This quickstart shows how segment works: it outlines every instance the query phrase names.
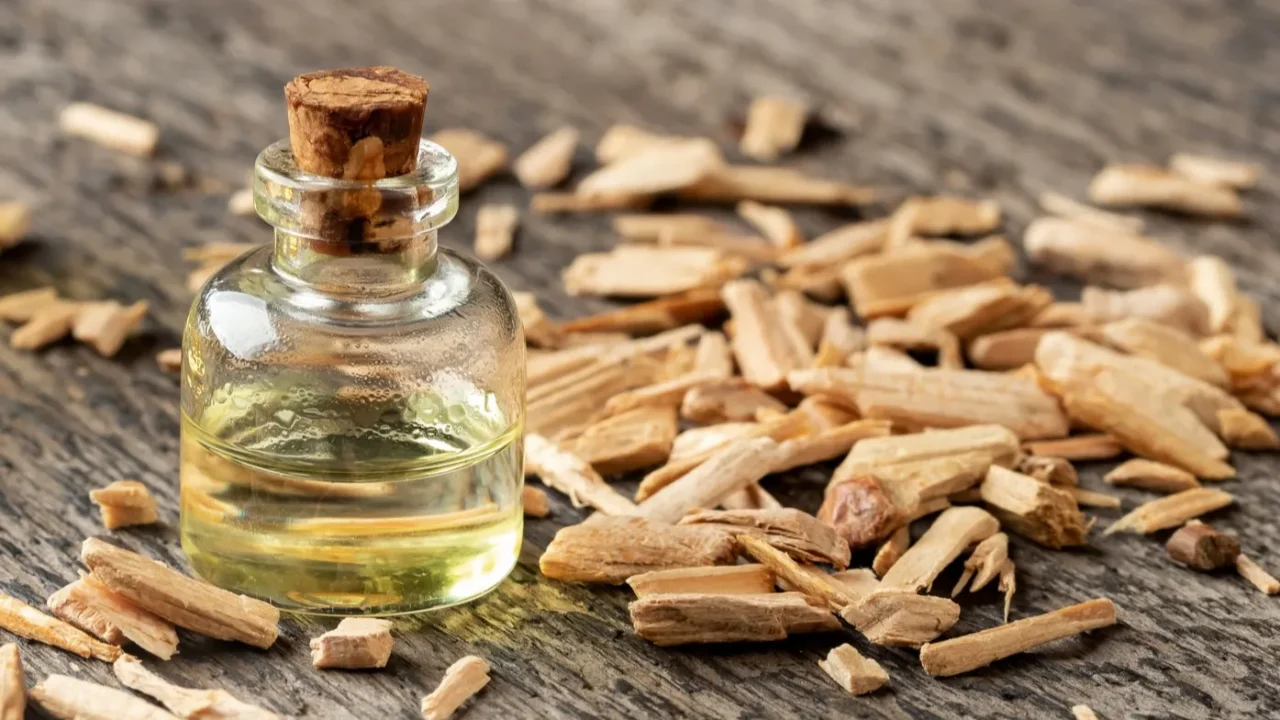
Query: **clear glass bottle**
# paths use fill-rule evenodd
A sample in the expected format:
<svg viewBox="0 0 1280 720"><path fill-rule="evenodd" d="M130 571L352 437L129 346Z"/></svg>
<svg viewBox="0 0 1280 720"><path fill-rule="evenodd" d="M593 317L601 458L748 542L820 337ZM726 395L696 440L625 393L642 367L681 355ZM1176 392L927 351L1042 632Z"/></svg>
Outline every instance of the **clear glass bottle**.
<svg viewBox="0 0 1280 720"><path fill-rule="evenodd" d="M251 251L208 280L190 311L183 342L181 472L182 544L195 571L213 583L294 611L331 614L395 614L460 603L490 590L509 573L518 555L522 530L522 433L525 386L524 341L513 299L497 278L477 262L437 248L437 231L457 210L457 163L441 146L422 141L415 173L374 181L343 181L300 172L287 141L264 150L255 164L254 200L258 214L274 227L274 246ZM354 208L360 221L334 229L335 208Z"/></svg>

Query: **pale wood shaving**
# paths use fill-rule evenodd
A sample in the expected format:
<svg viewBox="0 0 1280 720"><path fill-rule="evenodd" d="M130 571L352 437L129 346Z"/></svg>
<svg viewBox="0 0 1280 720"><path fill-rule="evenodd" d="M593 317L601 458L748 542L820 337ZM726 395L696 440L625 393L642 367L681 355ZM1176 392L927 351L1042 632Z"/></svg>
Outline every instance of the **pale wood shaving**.
<svg viewBox="0 0 1280 720"><path fill-rule="evenodd" d="M1116 532L1125 531L1147 534L1182 524L1189 520L1230 505L1234 500L1233 496L1220 490L1201 487L1189 489L1142 504L1107 528L1103 533L1108 535Z"/></svg>
<svg viewBox="0 0 1280 720"><path fill-rule="evenodd" d="M981 456L987 466L994 464L1011 467L1020 455L1017 436L1008 428L1000 425L988 424L955 429L934 431L866 440L857 444L833 477L833 482L838 482L841 478L871 472L886 473L895 467L906 467L910 473L916 473L920 464L930 461L966 456L971 454ZM987 467L982 467L980 475L985 475Z"/></svg>
<svg viewBox="0 0 1280 720"><path fill-rule="evenodd" d="M108 529L115 529L128 526L152 524L158 521L156 501L149 491L142 483L135 481L116 481L104 488L90 491L90 499L99 506L104 526Z"/></svg>
<svg viewBox="0 0 1280 720"><path fill-rule="evenodd" d="M664 237L692 237L724 234L729 232L724 224L707 216L688 213L649 213L647 214L624 214L615 216L612 221L613 230L624 239L637 242L657 242Z"/></svg>
<svg viewBox="0 0 1280 720"><path fill-rule="evenodd" d="M1247 189L1255 186L1261 174L1261 167L1255 164L1190 153L1177 153L1170 158L1169 165L1170 170L1197 183L1237 189Z"/></svg>
<svg viewBox="0 0 1280 720"><path fill-rule="evenodd" d="M879 252L883 249L887 235L888 221L882 219L847 224L825 233L806 243L791 248L777 257L778 264L785 268L801 268L834 267L854 258Z"/></svg>
<svg viewBox="0 0 1280 720"><path fill-rule="evenodd" d="M451 128L438 131L428 139L440 145L456 159L458 167L458 186L460 192L466 192L476 187L506 168L508 160L508 151L502 143L492 139L482 133L467 129Z"/></svg>
<svg viewBox="0 0 1280 720"><path fill-rule="evenodd" d="M1201 300L1207 309L1208 317L1208 330L1213 333L1221 333L1227 330L1235 317L1239 297L1234 274L1230 266L1222 258L1200 255L1187 264L1187 275L1188 285L1192 293Z"/></svg>
<svg viewBox="0 0 1280 720"><path fill-rule="evenodd" d="M889 676L877 662L861 655L850 645L846 643L832 649L824 659L818 661L820 668L825 672L841 687L854 696L858 696L873 692L889 682Z"/></svg>
<svg viewBox="0 0 1280 720"><path fill-rule="evenodd" d="M1032 477L1040 482L1060 486L1075 486L1079 484L1078 474L1069 460L1059 457L1028 455L1019 459L1016 467L1017 471Z"/></svg>
<svg viewBox="0 0 1280 720"><path fill-rule="evenodd" d="M750 534L739 534L736 539L745 553L770 569L774 574L779 584L788 590L802 593L814 603L824 605L833 611L837 611L855 601L855 596L842 584L823 571L811 565L800 565L786 552L775 547L765 540Z"/></svg>
<svg viewBox="0 0 1280 720"><path fill-rule="evenodd" d="M499 259L510 253L514 242L515 231L519 222L519 213L516 207L512 205L485 204L478 209L476 219L476 234L474 244L475 255L482 260L491 261Z"/></svg>
<svg viewBox="0 0 1280 720"><path fill-rule="evenodd" d="M148 156L154 153L159 137L159 127L153 122L86 102L74 102L63 108L59 116L59 128L64 134L83 138L109 149L140 156Z"/></svg>
<svg viewBox="0 0 1280 720"><path fill-rule="evenodd" d="M100 641L63 621L44 614L17 599L0 593L0 627L18 636L63 649L80 656L110 662L114 661L122 653L118 647Z"/></svg>
<svg viewBox="0 0 1280 720"><path fill-rule="evenodd" d="M1052 303L1053 298L1049 291L1039 286L1020 287L1007 281L994 281L986 284L943 292L914 306L908 313L908 319L914 323L947 331L964 340L1024 325Z"/></svg>
<svg viewBox="0 0 1280 720"><path fill-rule="evenodd" d="M688 187L725 163L717 145L709 139L695 138L686 140L674 140L644 147L591 173L580 182L575 191L578 195L630 195L663 193Z"/></svg>
<svg viewBox="0 0 1280 720"><path fill-rule="evenodd" d="M953 507L943 512L917 542L911 546L883 577L881 583L882 588L900 589L915 592L929 588L938 575L970 545L982 541L999 531L1000 523L989 513L978 507Z"/></svg>
<svg viewBox="0 0 1280 720"><path fill-rule="evenodd" d="M630 125L618 124L610 127L603 135L596 145L594 152L597 162L603 165L611 164L642 150L665 143L692 140L696 138L654 134Z"/></svg>
<svg viewBox="0 0 1280 720"><path fill-rule="evenodd" d="M0 720L23 720L25 714L26 700L25 675L18 646L11 642L0 647Z"/></svg>
<svg viewBox="0 0 1280 720"><path fill-rule="evenodd" d="M766 205L750 200L742 200L736 207L736 213L766 238L776 247L785 249L794 248L801 245L805 240L803 233L789 212L783 208Z"/></svg>
<svg viewBox="0 0 1280 720"><path fill-rule="evenodd" d="M527 149L512 163L512 169L518 180L524 187L532 189L542 189L552 187L563 181L570 173L573 157L579 138L579 133L575 128L566 126L549 133Z"/></svg>
<svg viewBox="0 0 1280 720"><path fill-rule="evenodd" d="M876 198L875 190L825 179L813 177L789 168L745 165L727 165L713 170L694 184L681 190L679 196L690 200L712 202L735 202L747 200L778 204L859 205L871 202Z"/></svg>
<svg viewBox="0 0 1280 720"><path fill-rule="evenodd" d="M936 643L929 643L921 647L921 662L926 672L933 676L952 676L978 669L998 660L1055 640L1112 625L1116 622L1115 607L1109 599L1100 598L985 630Z"/></svg>
<svg viewBox="0 0 1280 720"><path fill-rule="evenodd" d="M529 210L536 214L554 214L584 212L645 209L653 202L653 195L626 193L599 193L585 195L574 192L538 192L531 195Z"/></svg>
<svg viewBox="0 0 1280 720"><path fill-rule="evenodd" d="M36 312L20 327L10 335L10 347L22 350L36 350L58 341L70 333L79 312L79 305L59 301Z"/></svg>
<svg viewBox="0 0 1280 720"><path fill-rule="evenodd" d="M1280 449L1280 438L1267 420L1256 413L1241 409L1222 409L1217 412L1220 435L1229 447L1251 450L1273 450Z"/></svg>
<svg viewBox="0 0 1280 720"><path fill-rule="evenodd" d="M959 619L960 607L949 599L927 595L920 595L913 591L896 589L879 589L860 600L846 607L840 614L845 621L852 625L871 642L877 645L919 647L948 630Z"/></svg>
<svg viewBox="0 0 1280 720"><path fill-rule="evenodd" d="M333 668L356 669L385 667L390 657L393 641L390 633L391 621L373 618L346 618L333 630L311 640L310 645L313 666L317 668Z"/></svg>
<svg viewBox="0 0 1280 720"><path fill-rule="evenodd" d="M872 569L877 576L883 577L910 547L911 541L909 526L904 525L892 533L878 548L873 559Z"/></svg>
<svg viewBox="0 0 1280 720"><path fill-rule="evenodd" d="M1046 212L1068 220L1093 224L1110 231L1137 234L1143 230L1144 222L1140 217L1115 213L1090 206L1055 192L1049 191L1041 194L1038 199L1041 208Z"/></svg>
<svg viewBox="0 0 1280 720"><path fill-rule="evenodd" d="M59 304L59 300L56 290L51 287L43 287L14 293L0 297L0 320L11 322L25 322L31 319L43 311Z"/></svg>
<svg viewBox="0 0 1280 720"><path fill-rule="evenodd" d="M60 720L177 720L175 715L123 691L63 675L52 674L31 689L30 695L47 713Z"/></svg>
<svg viewBox="0 0 1280 720"><path fill-rule="evenodd" d="M636 514L637 506L608 485L587 461L563 449L541 435L530 433L525 436L524 444L527 472L537 475L546 484L566 494L576 507L589 506L607 515L627 515Z"/></svg>
<svg viewBox="0 0 1280 720"><path fill-rule="evenodd" d="M1014 563L1011 559L1007 559L1000 570L998 588L1004 594L1003 613L1003 621L1008 624L1011 605L1013 597L1016 591L1016 568Z"/></svg>
<svg viewBox="0 0 1280 720"><path fill-rule="evenodd" d="M701 464L639 504L639 514L652 521L675 523L691 509L702 507L713 507L725 497L759 480L771 471L778 453L778 443L767 437L732 440L716 451Z"/></svg>
<svg viewBox="0 0 1280 720"><path fill-rule="evenodd" d="M1133 317L1104 325L1100 329L1102 339L1107 343L1127 353L1161 363L1188 376L1199 379L1217 386L1226 387L1229 383L1229 377L1224 367L1203 351L1192 336L1181 330L1146 318Z"/></svg>
<svg viewBox="0 0 1280 720"><path fill-rule="evenodd" d="M1115 437L1105 433L1088 433L1065 438L1024 443L1023 449L1032 455L1059 458L1070 461L1083 461L1112 459L1123 453L1124 448Z"/></svg>
<svg viewBox="0 0 1280 720"><path fill-rule="evenodd" d="M672 526L635 517L595 517L590 522L561 528L539 560L540 571L549 578L568 581L619 584L636 575L654 570L732 564L738 555L737 541L722 528L696 525Z"/></svg>
<svg viewBox="0 0 1280 720"><path fill-rule="evenodd" d="M438 687L421 700L421 712L424 720L445 720L453 715L464 703L483 689L489 682L490 667L487 661L477 656L465 656L457 661L447 669Z"/></svg>
<svg viewBox="0 0 1280 720"><path fill-rule="evenodd" d="M781 155L793 151L799 144L804 129L807 113L805 105L790 98L775 96L762 96L754 99L748 109L739 148L744 155L765 162L774 161Z"/></svg>
<svg viewBox="0 0 1280 720"><path fill-rule="evenodd" d="M972 579L972 583L969 587L970 592L978 592L992 581L998 578L1001 570L1008 559L1009 536L1002 532L998 532L977 544L970 556L965 562L962 574L951 594L952 599L956 597L962 592Z"/></svg>
<svg viewBox="0 0 1280 720"><path fill-rule="evenodd" d="M991 200L977 201L952 196L910 197L894 212L885 249L899 249L905 246L912 237L920 235L977 235L990 233L999 227L1001 216L999 204Z"/></svg>
<svg viewBox="0 0 1280 720"><path fill-rule="evenodd" d="M879 318L871 322L866 328L866 342L873 347L881 346L903 351L924 350L933 350L937 352L938 367L956 369L963 367L959 341L957 337L947 329L916 322L909 322L893 318Z"/></svg>
<svg viewBox="0 0 1280 720"><path fill-rule="evenodd" d="M839 621L825 608L814 604L802 593L786 592L759 595L661 594L641 598L630 604L629 609L636 635L661 647L700 643L743 642L782 640L793 634L839 630Z"/></svg>
<svg viewBox="0 0 1280 720"><path fill-rule="evenodd" d="M81 305L75 317L72 332L75 339L88 344L104 357L114 356L123 345L128 335L140 325L149 307L147 301L139 301L127 307L115 302L89 303Z"/></svg>
<svg viewBox="0 0 1280 720"><path fill-rule="evenodd" d="M723 311L724 306L718 289L709 288L693 290L615 309L565 322L558 326L559 331L564 333L603 332L622 332L631 335L644 335L673 329L687 324L709 320Z"/></svg>
<svg viewBox="0 0 1280 720"><path fill-rule="evenodd" d="M1038 543L1055 549L1085 544L1088 526L1071 492L1038 481L1034 478L999 466L991 466L981 486L981 497L1004 526Z"/></svg>
<svg viewBox="0 0 1280 720"><path fill-rule="evenodd" d="M126 654L114 662L113 669L115 675L122 685L161 702L168 710L181 718L192 720L280 720L280 716L239 700L225 690L217 689L203 690L186 688L174 685L144 668L138 659Z"/></svg>
<svg viewBox="0 0 1280 720"><path fill-rule="evenodd" d="M1026 228L1023 243L1032 264L1043 266L1055 273L1075 277L1087 282L1113 287L1135 288L1162 282L1178 281L1183 277L1184 261L1177 253L1151 239L1135 235L1128 231L1103 228L1089 222L1046 217L1036 219Z"/></svg>
<svg viewBox="0 0 1280 720"><path fill-rule="evenodd" d="M81 558L90 569L94 578L136 605L176 625L218 639L238 641L261 648L271 647L278 634L279 611L266 603L230 592L181 574L161 563L90 537L82 545Z"/></svg>
<svg viewBox="0 0 1280 720"><path fill-rule="evenodd" d="M1092 325L1096 320L1092 313L1079 302L1055 302L1043 310L1029 322L1029 327L1036 328L1079 328Z"/></svg>
<svg viewBox="0 0 1280 720"><path fill-rule="evenodd" d="M704 382L692 388L684 395L680 411L681 417L696 423L707 425L719 423L748 421L754 419L760 409L784 411L786 406L772 396L740 378L733 378L716 381Z"/></svg>
<svg viewBox="0 0 1280 720"><path fill-rule="evenodd" d="M705 438L706 447L686 454L647 474L638 487L636 494L637 500L644 500L683 477L690 471L704 463L731 441L768 437L776 441L782 441L811 432L807 418L800 414L791 413L761 422L748 424L746 429L737 428L727 433L715 433Z"/></svg>
<svg viewBox="0 0 1280 720"><path fill-rule="evenodd" d="M1067 487L1061 489L1075 499L1077 505L1112 509L1121 507L1122 503L1120 497L1079 487Z"/></svg>
<svg viewBox="0 0 1280 720"><path fill-rule="evenodd" d="M157 352L155 357L157 365L163 372L172 373L176 373L181 371L183 354L181 348L172 348Z"/></svg>
<svg viewBox="0 0 1280 720"><path fill-rule="evenodd" d="M701 288L721 285L746 271L746 264L715 249L690 247L620 246L609 252L579 254L562 275L566 292L572 295L592 295L640 298L674 294Z"/></svg>
<svg viewBox="0 0 1280 720"><path fill-rule="evenodd" d="M602 420L589 426L565 445L567 450L588 463L600 474L613 475L657 466L666 461L678 431L678 420L675 408L670 406L643 406Z"/></svg>
<svg viewBox="0 0 1280 720"><path fill-rule="evenodd" d="M733 533L741 532L761 540L801 561L812 563L828 563L839 569L847 567L850 557L849 547L831 528L810 515L794 508L778 508L755 510L695 510L681 519L679 525L708 524L726 526Z"/></svg>
<svg viewBox="0 0 1280 720"><path fill-rule="evenodd" d="M679 568L652 571L630 577L626 581L639 598L660 594L718 594L747 595L766 594L774 592L775 576L770 569L759 563L746 565Z"/></svg>
<svg viewBox="0 0 1280 720"><path fill-rule="evenodd" d="M942 245L931 245L920 247L912 247L893 253L856 258L842 267L841 277L857 313L864 318L903 314L916 304L939 292L992 280L1001 276L1004 272L969 252Z"/></svg>
<svg viewBox="0 0 1280 720"><path fill-rule="evenodd" d="M1081 705L1076 705L1071 708L1075 720L1099 720L1099 719L1095 712L1086 705L1080 704Z"/></svg>
<svg viewBox="0 0 1280 720"><path fill-rule="evenodd" d="M168 660L176 653L179 641L173 625L113 592L93 577L86 575L51 595L47 602L48 609L56 616L94 635L108 643L118 645L127 639L162 660Z"/></svg>
<svg viewBox="0 0 1280 720"><path fill-rule="evenodd" d="M856 443L869 438L884 437L891 434L892 424L884 420L867 419L852 421L840 426L833 427L811 434L785 440L780 445L772 472L781 472L818 463L845 456Z"/></svg>
<svg viewBox="0 0 1280 720"><path fill-rule="evenodd" d="M1232 188L1206 184L1189 179L1182 175L1159 168L1134 165L1111 165L1099 172L1091 182L1088 191L1091 200L1101 205L1115 207L1151 207L1191 215L1220 218L1236 218L1243 214L1243 203Z"/></svg>
<svg viewBox="0 0 1280 720"><path fill-rule="evenodd" d="M1243 577L1264 593L1268 595L1275 595L1280 594L1280 581L1243 553L1237 556L1235 563L1237 571Z"/></svg>
<svg viewBox="0 0 1280 720"><path fill-rule="evenodd" d="M25 236L30 226L32 214L30 206L24 202L16 201L0 202L0 251L18 244Z"/></svg>
<svg viewBox="0 0 1280 720"><path fill-rule="evenodd" d="M1175 493L1201 486L1194 475L1177 467L1153 461L1138 458L1127 461L1104 475L1104 481L1112 485L1125 486L1163 493Z"/></svg>
<svg viewBox="0 0 1280 720"><path fill-rule="evenodd" d="M254 202L254 196L252 188L244 188L235 192L227 198L227 210L229 214L237 216L250 216L255 214L256 210Z"/></svg>
<svg viewBox="0 0 1280 720"><path fill-rule="evenodd" d="M755 280L736 280L726 284L722 290L722 296L733 320L734 328L731 344L737 363L747 381L765 390L776 390L785 387L788 372L811 365L813 360L812 351L794 326L783 321L781 314L763 286Z"/></svg>
<svg viewBox="0 0 1280 720"><path fill-rule="evenodd" d="M524 516L540 518L547 517L550 513L549 499L545 491L535 487L525 485L522 489L522 507Z"/></svg>
<svg viewBox="0 0 1280 720"><path fill-rule="evenodd" d="M1191 568L1203 571L1209 571L1229 567L1235 567L1241 548L1238 540L1197 520L1191 520L1178 529L1169 539L1166 544L1166 550L1171 559Z"/></svg>
<svg viewBox="0 0 1280 720"><path fill-rule="evenodd" d="M743 235L724 232L720 233L697 235L680 234L673 231L660 236L657 241L659 247L699 247L716 249L731 257L753 264L763 263L770 264L774 262L779 250L764 239L753 235Z"/></svg>

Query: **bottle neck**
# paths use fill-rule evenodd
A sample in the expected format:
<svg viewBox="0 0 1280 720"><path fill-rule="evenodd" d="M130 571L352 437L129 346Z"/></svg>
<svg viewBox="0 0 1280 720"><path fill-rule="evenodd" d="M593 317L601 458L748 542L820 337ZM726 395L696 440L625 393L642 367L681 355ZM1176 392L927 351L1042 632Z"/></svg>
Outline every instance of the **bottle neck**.
<svg viewBox="0 0 1280 720"><path fill-rule="evenodd" d="M336 242L313 239L277 227L274 234L273 265L276 271L293 281L333 294L376 296L395 294L411 290L421 285L436 272L437 264L437 232L433 230L398 239L373 242L357 240Z"/></svg>

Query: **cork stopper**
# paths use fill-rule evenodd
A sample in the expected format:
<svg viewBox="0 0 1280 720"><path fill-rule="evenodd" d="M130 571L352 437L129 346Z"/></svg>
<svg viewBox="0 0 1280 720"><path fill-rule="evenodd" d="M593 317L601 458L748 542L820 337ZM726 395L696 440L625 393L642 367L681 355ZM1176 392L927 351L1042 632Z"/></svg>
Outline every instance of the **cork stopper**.
<svg viewBox="0 0 1280 720"><path fill-rule="evenodd" d="M376 180L415 172L429 85L424 79L390 67L380 66L324 71L299 75L285 86L291 147L297 167L309 173L348 180Z"/></svg>

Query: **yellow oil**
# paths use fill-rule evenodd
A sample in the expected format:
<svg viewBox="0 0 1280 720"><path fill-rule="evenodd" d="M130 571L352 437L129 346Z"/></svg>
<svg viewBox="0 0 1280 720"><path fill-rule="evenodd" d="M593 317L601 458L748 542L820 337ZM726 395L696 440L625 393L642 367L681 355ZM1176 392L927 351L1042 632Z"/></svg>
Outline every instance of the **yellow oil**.
<svg viewBox="0 0 1280 720"><path fill-rule="evenodd" d="M278 411L254 423L206 411L200 424L183 413L181 459L182 543L196 573L219 586L265 600L289 611L323 614L390 615L446 606L469 600L495 587L516 564L522 533L522 452L519 426L498 429L492 418L468 412L453 412L452 432L413 422L413 414L403 409L383 414L367 431L351 432L350 423L326 420L344 415L325 410L303 424L289 411Z"/></svg>

